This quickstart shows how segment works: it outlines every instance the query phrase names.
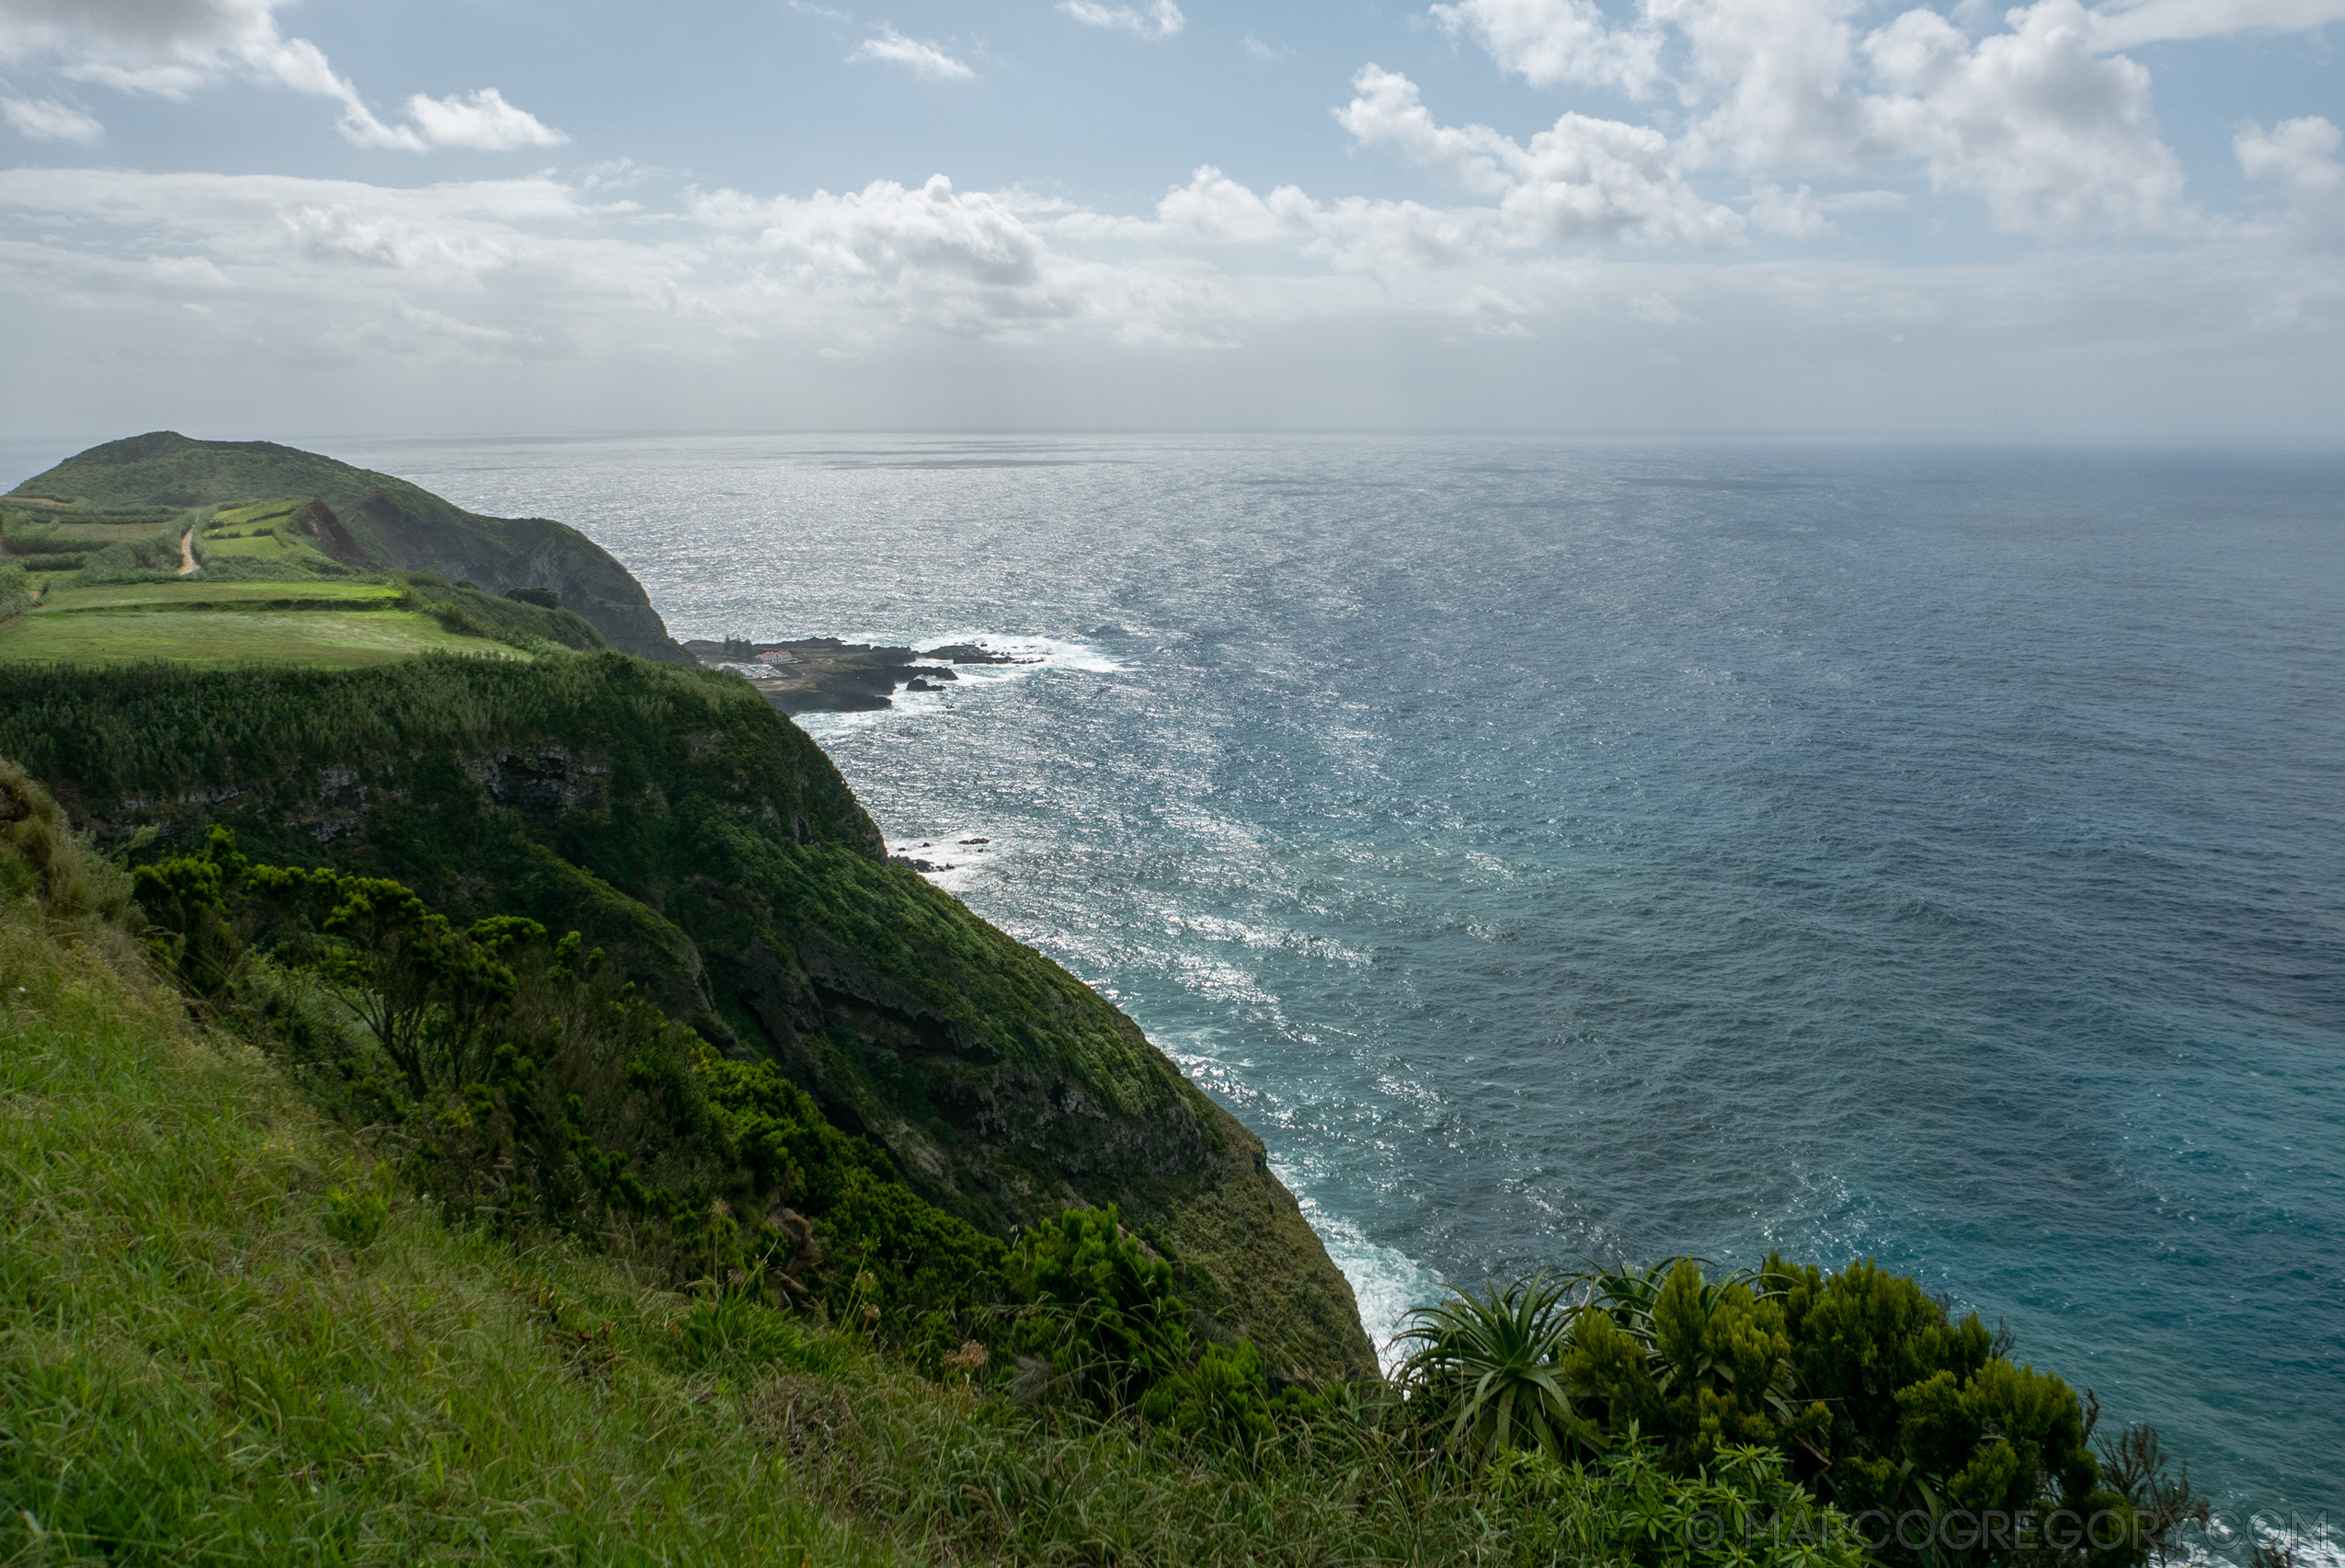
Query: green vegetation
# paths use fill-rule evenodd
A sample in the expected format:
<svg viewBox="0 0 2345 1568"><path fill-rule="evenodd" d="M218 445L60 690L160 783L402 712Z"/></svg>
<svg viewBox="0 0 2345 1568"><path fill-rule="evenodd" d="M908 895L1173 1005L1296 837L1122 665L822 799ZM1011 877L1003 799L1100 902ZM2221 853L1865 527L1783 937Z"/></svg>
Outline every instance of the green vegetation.
<svg viewBox="0 0 2345 1568"><path fill-rule="evenodd" d="M0 503L6 553L43 572L125 574L178 570L180 536L194 528L194 552L206 576L286 578L403 574L494 601L591 626L593 640L532 623L530 635L569 647L611 646L657 660L688 664L632 576L577 531L545 520L498 520L473 514L406 481L269 442L197 442L172 432L156 432L89 449L20 486ZM507 624L466 601L463 612L486 627ZM503 598L509 589L533 596L526 602Z"/></svg>
<svg viewBox="0 0 2345 1568"><path fill-rule="evenodd" d="M1252 1340L1278 1378L1367 1376L1374 1365L1347 1287L1245 1129L1202 1095L1126 1018L1076 979L881 854L878 835L818 747L736 678L601 654L517 663L421 658L356 671L22 669L0 693L0 742L112 838L156 830L141 860L185 855L225 826L255 862L397 879L457 926L513 915L608 951L613 970L721 1053L768 1061L835 1126L884 1148L894 1177L921 1197L997 1240L1076 1204L1117 1205L1136 1228L1161 1234L1184 1262L1184 1297Z"/></svg>
<svg viewBox="0 0 2345 1568"><path fill-rule="evenodd" d="M319 1104L406 1141L405 1174L451 1214L505 1229L537 1226L601 1244L623 1233L626 1254L676 1284L753 1281L777 1302L802 1297L885 1318L891 1339L917 1333L939 1355L978 1332L972 1312L1005 1298L1001 1243L921 1202L894 1179L883 1150L838 1131L771 1063L729 1061L669 1020L573 934L553 944L534 921L495 915L461 928L390 878L253 864L225 830L214 830L204 853L141 865L133 876L140 903L157 927L150 946L212 1018L284 1059Z"/></svg>
<svg viewBox="0 0 2345 1568"><path fill-rule="evenodd" d="M434 653L504 658L522 657L508 647L453 635L429 616L413 612L249 612L229 615L203 611L113 615L48 615L45 604L0 632L0 659L94 664L159 659L202 664L284 659L321 668L371 664Z"/></svg>
<svg viewBox="0 0 2345 1568"><path fill-rule="evenodd" d="M44 498L81 508L136 510L161 508L247 507L269 498L315 497L335 510L358 504L371 494L383 493L419 514L457 511L451 504L406 481L270 442L198 441L171 432L154 432L91 448L18 485L7 498Z"/></svg>
<svg viewBox="0 0 2345 1568"><path fill-rule="evenodd" d="M395 578L405 586L406 597L452 633L504 641L517 647L546 653L556 650L592 651L606 647L601 635L582 616L538 599L518 600L509 595L497 597L467 585L451 585L429 573L402 573Z"/></svg>
<svg viewBox="0 0 2345 1568"><path fill-rule="evenodd" d="M407 1562L427 1560L803 1563L893 1562L893 1552L806 1505L734 1401L642 1354L687 1305L555 1245L522 1252L439 1222L423 1202L383 1187L369 1151L322 1125L250 1051L190 1036L175 999L145 975L125 921L127 880L75 842L19 773L0 771L0 1560L15 1563ZM626 1322L627 1352L599 1357L596 1325ZM354 1226L344 1217L377 1203L381 1217Z"/></svg>
<svg viewBox="0 0 2345 1568"><path fill-rule="evenodd" d="M403 597L396 585L365 582L315 582L292 587L280 582L226 582L189 579L156 579L123 584L52 588L43 601L42 612L51 614L103 610L163 609L195 611L234 609L389 608Z"/></svg>
<svg viewBox="0 0 2345 1568"><path fill-rule="evenodd" d="M2091 1446L2099 1408L2054 1376L2015 1364L1973 1314L1958 1322L1914 1282L1865 1262L1831 1276L1771 1255L1763 1268L1709 1276L1695 1259L1527 1280L1418 1309L1401 1379L1447 1424L1451 1447L1471 1452L1532 1449L1556 1460L1639 1441L1674 1473L1709 1473L1752 1447L1777 1453L1785 1474L1854 1520L2052 1517L2104 1521L2101 1539L2078 1542L2076 1560L2107 1568L2139 1562L2151 1542L2166 1539L2194 1507L2186 1480L2159 1476L2155 1433L2134 1427L2096 1455ZM1930 1555L1872 1542L1883 1561L1918 1562Z"/></svg>
<svg viewBox="0 0 2345 1568"><path fill-rule="evenodd" d="M0 631L0 659L107 664L155 659L200 664L277 662L331 669L438 652L509 658L601 647L594 629L575 614L450 586L427 573L353 580L347 573L327 579L284 568L263 572L244 571L225 578L215 564L195 578L134 568L118 571L93 567L51 579L38 604Z"/></svg>
<svg viewBox="0 0 2345 1568"><path fill-rule="evenodd" d="M34 513L0 507L0 549L30 571L41 573L115 573L175 570L180 566L178 541L198 517L161 508L132 513L76 509L49 509Z"/></svg>
<svg viewBox="0 0 2345 1568"><path fill-rule="evenodd" d="M1487 1285L1480 1297L1452 1286L1445 1288L1447 1299L1415 1309L1402 1342L1413 1346L1403 1367L1407 1380L1424 1391L1425 1408L1446 1425L1446 1442L1454 1450L1484 1453L1525 1450L1560 1461L1579 1451L1600 1451L1607 1445L1599 1425L1575 1407L1573 1379L1564 1364L1581 1304L1569 1299L1567 1285L1542 1274L1503 1286Z"/></svg>

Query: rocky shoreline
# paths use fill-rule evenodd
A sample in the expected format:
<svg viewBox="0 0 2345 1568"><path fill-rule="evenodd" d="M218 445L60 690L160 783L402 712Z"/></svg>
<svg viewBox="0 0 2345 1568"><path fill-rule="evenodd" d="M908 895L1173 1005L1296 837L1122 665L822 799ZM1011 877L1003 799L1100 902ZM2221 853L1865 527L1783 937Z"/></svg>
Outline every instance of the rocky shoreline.
<svg viewBox="0 0 2345 1568"><path fill-rule="evenodd" d="M1039 664L1040 658L995 652L974 644L949 645L922 652L908 647L847 643L833 637L816 637L758 643L746 638L689 639L681 645L704 667L731 670L749 680L772 705L785 714L874 711L892 707L895 691L935 692L960 679L954 666Z"/></svg>

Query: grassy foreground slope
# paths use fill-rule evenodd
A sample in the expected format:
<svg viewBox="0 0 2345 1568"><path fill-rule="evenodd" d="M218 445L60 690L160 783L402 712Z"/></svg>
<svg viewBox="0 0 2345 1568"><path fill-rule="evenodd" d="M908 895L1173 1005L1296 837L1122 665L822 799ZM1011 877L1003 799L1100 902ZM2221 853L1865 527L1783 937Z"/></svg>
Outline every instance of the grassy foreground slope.
<svg viewBox="0 0 2345 1568"><path fill-rule="evenodd" d="M163 430L96 446L22 483L6 498L12 528L52 522L67 532L113 516L153 513L148 530L166 525L165 513L179 508L222 533L221 558L297 564L314 557L360 571L429 571L452 581L475 583L492 596L518 588L548 589L591 624L611 647L659 661L689 663L633 577L615 559L574 529L544 519L497 519L473 514L406 481L274 443L204 441Z"/></svg>
<svg viewBox="0 0 2345 1568"><path fill-rule="evenodd" d="M1077 1203L1115 1203L1204 1272L1195 1305L1261 1346L1277 1372L1319 1379L1373 1374L1351 1292L1249 1132L1187 1082L1127 1017L1062 969L882 855L876 831L818 747L738 679L601 654L514 664L425 658L363 670L23 670L0 692L0 755L15 756L111 841L152 827L151 855L198 848L210 826L231 827L255 859L394 876L460 921L518 913L608 947L679 1016L733 1050L772 1058L846 1129L875 1138L921 1196L998 1235Z"/></svg>
<svg viewBox="0 0 2345 1568"><path fill-rule="evenodd" d="M740 1402L639 1355L580 1356L578 1328L617 1315L636 1348L686 1305L563 1252L526 1255L442 1227L422 1205L395 1199L372 1236L343 1222L348 1194L377 1192L380 1176L362 1150L307 1111L257 1053L198 1037L121 926L127 879L76 847L54 812L0 764L0 1548L9 1564L480 1562L881 1563L898 1560L882 1542L829 1519L791 1485Z"/></svg>

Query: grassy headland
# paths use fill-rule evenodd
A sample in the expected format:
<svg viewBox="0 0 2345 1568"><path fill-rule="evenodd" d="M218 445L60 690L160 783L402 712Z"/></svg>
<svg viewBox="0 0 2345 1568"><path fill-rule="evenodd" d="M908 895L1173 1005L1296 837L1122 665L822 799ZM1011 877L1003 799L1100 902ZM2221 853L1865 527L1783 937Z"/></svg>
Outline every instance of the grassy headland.
<svg viewBox="0 0 2345 1568"><path fill-rule="evenodd" d="M0 498L0 524L7 557L40 574L171 574L181 568L180 541L187 540L206 576L302 578L354 574L419 574L426 582L473 587L493 601L518 589L548 593L594 628L600 642L657 661L687 662L634 578L608 554L571 528L543 519L495 519L474 514L403 480L273 443L200 441L166 431L110 442L74 456ZM42 657L1 648L0 657Z"/></svg>

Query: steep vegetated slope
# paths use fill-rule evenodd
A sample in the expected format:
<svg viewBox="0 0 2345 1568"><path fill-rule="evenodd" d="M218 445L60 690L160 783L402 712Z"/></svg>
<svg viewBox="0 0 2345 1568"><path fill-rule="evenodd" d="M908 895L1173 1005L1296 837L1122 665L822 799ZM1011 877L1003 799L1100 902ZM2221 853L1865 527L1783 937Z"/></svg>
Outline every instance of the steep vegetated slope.
<svg viewBox="0 0 2345 1568"><path fill-rule="evenodd" d="M521 588L547 589L588 621L612 647L663 662L689 663L633 577L613 558L573 528L543 519L493 519L471 513L408 482L274 443L205 441L164 430L99 445L17 486L8 498L26 504L67 503L87 515L95 509L200 509L289 498L289 527L320 554L359 571L429 571L454 581L473 581L493 595Z"/></svg>
<svg viewBox="0 0 2345 1568"><path fill-rule="evenodd" d="M647 1356L688 1304L558 1247L528 1254L440 1222L428 1206L385 1190L371 1152L320 1121L257 1053L190 1029L177 996L148 968L126 876L86 850L21 773L0 761L0 1562L28 1564L516 1562L887 1564L905 1560L873 1536L829 1520L771 1466L769 1444L731 1402ZM613 1320L628 1328L625 1355L608 1349Z"/></svg>
<svg viewBox="0 0 2345 1568"><path fill-rule="evenodd" d="M1159 1231L1195 1273L1187 1293L1222 1328L1252 1337L1279 1373L1320 1379L1369 1375L1374 1365L1348 1287L1264 1161L1260 1142L1189 1083L1129 1020L1071 976L884 857L878 834L818 748L739 680L601 653L524 664L428 658L365 670L13 670L0 703L0 755L15 756L108 841L155 830L144 856L199 848L210 826L229 826L254 858L286 864L337 864L399 878L459 920L520 914L607 947L676 1014L727 1050L773 1059L844 1128L877 1139L922 1196L1000 1235L1075 1203L1115 1203L1135 1226Z"/></svg>

